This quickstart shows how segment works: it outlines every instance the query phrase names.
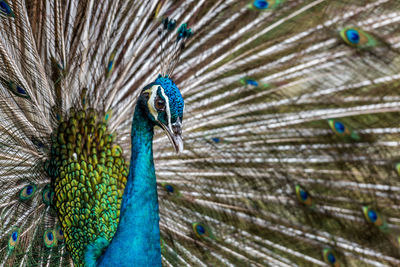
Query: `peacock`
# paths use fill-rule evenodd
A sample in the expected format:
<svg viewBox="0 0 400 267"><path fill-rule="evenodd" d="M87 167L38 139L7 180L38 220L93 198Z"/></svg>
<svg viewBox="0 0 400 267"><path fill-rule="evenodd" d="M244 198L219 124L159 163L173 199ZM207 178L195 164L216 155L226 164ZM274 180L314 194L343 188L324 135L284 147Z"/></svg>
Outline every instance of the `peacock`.
<svg viewBox="0 0 400 267"><path fill-rule="evenodd" d="M400 0L150 0L103 1L83 0L0 0L0 266L343 266L400 266L400 53Z"/></svg>

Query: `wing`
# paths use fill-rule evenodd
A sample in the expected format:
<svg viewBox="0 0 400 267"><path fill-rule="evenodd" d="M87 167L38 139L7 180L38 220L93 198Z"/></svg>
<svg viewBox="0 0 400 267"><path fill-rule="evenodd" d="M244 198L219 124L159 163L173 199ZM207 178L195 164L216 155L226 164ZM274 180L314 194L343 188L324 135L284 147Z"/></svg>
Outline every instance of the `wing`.
<svg viewBox="0 0 400 267"><path fill-rule="evenodd" d="M100 236L110 242L115 233L118 225L119 211L128 172L128 168L122 155L122 149L113 142L113 136L109 133L105 122L97 119L97 112L93 110L79 110L71 109L68 116L60 124L52 139L51 154L46 166L47 171L52 178L52 188L54 188L54 198L53 202L63 229L67 248L71 254L75 264L84 265L84 256L88 245L95 242Z"/></svg>

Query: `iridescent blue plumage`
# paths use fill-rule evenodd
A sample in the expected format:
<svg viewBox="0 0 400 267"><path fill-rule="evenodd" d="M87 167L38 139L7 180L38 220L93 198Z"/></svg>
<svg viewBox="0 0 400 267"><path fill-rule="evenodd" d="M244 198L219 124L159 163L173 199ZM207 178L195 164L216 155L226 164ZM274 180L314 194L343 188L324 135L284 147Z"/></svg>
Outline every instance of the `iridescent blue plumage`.
<svg viewBox="0 0 400 267"><path fill-rule="evenodd" d="M132 145L130 169L121 207L120 221L116 233L104 254L96 263L100 266L110 266L114 264L125 265L128 261L130 266L161 266L161 257L157 186L153 158L152 142L154 126L159 125L166 129L170 129L175 122L183 119L183 99L179 90L170 78L159 76L155 82L144 87L137 104L133 118L131 139ZM167 119L160 120L159 115L155 116L154 111L160 114L168 113ZM93 260L91 249L85 257ZM167 130L167 134L175 138L176 131L172 133ZM90 267L93 262L85 261ZM163 94L168 99L160 99ZM160 106L160 101L164 101L164 105Z"/></svg>

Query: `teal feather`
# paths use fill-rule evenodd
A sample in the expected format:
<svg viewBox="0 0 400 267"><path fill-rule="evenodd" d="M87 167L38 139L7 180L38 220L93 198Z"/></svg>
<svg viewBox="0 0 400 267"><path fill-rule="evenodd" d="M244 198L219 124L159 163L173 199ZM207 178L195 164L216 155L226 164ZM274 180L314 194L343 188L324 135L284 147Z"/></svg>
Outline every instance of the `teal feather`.
<svg viewBox="0 0 400 267"><path fill-rule="evenodd" d="M395 0L330 0L148 1L0 0L0 266L97 266L102 265L195 266L400 266L399 165L400 66L399 47L400 2ZM181 147L178 136L181 130L185 149L177 154ZM141 114L134 119L135 109Z"/></svg>
<svg viewBox="0 0 400 267"><path fill-rule="evenodd" d="M88 244L87 250L85 253L85 262L86 266L91 267L95 267L97 259L100 257L109 244L108 240L102 237L99 237L95 242L89 245Z"/></svg>

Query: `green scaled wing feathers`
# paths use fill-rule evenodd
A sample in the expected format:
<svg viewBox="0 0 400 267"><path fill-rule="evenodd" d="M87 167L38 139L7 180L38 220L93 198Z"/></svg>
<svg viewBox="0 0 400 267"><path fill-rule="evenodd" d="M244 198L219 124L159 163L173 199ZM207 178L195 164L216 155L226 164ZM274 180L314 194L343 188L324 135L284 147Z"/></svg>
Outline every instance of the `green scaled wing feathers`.
<svg viewBox="0 0 400 267"><path fill-rule="evenodd" d="M118 226L122 196L128 174L128 169L122 154L122 148L115 144L112 134L108 132L107 125L97 118L97 113L93 110L79 110L71 109L69 113L59 125L57 129L53 134L49 161L46 165L46 170L52 181L52 188L54 195L52 202L57 212L66 246L72 257L75 265L80 266L84 264L84 256L88 246L96 241L100 237L110 242L116 231ZM56 240L54 232L46 232L45 237L45 243L48 247L53 246ZM53 238L47 238L50 233Z"/></svg>

